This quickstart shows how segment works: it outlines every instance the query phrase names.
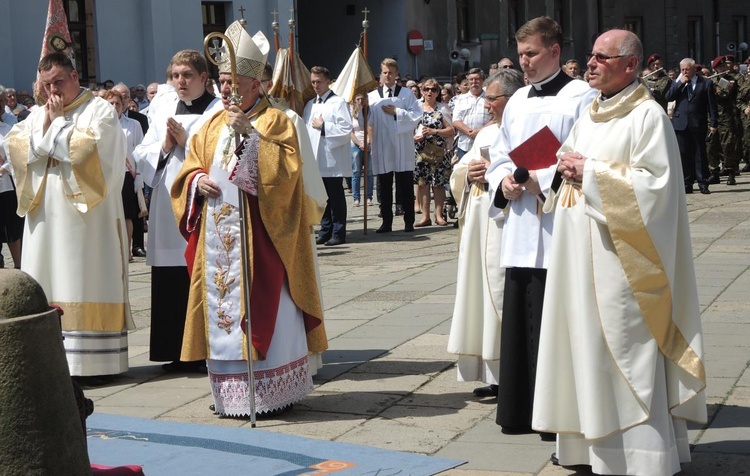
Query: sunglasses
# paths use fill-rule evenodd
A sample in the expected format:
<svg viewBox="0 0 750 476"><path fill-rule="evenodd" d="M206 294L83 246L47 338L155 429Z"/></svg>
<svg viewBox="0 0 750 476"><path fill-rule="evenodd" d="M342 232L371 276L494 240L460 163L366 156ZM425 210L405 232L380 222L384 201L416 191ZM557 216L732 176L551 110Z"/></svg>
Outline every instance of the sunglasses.
<svg viewBox="0 0 750 476"><path fill-rule="evenodd" d="M590 62L591 58L595 58L598 63L603 63L607 61L607 60L631 56L630 54L613 55L611 56L598 53L589 52L585 54L586 62Z"/></svg>
<svg viewBox="0 0 750 476"><path fill-rule="evenodd" d="M422 91L425 92L432 92L436 93L440 91L439 90L438 88L422 88Z"/></svg>

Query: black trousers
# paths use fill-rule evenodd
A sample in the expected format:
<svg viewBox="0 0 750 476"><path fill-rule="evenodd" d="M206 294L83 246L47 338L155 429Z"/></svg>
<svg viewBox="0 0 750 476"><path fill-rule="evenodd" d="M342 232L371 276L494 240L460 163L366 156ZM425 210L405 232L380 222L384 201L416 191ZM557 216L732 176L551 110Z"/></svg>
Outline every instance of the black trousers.
<svg viewBox="0 0 750 476"><path fill-rule="evenodd" d="M132 248L145 248L144 243L144 218L140 217L133 220L133 233Z"/></svg>
<svg viewBox="0 0 750 476"><path fill-rule="evenodd" d="M190 282L190 278L186 266L175 266L169 267L151 266L151 308L150 361L179 361L180 359L187 310Z"/></svg>
<svg viewBox="0 0 750 476"><path fill-rule="evenodd" d="M693 183L698 182L699 186L704 187L708 187L708 182L709 170L705 139L706 131L692 131L687 129L682 131L675 131L679 147L685 184L686 187L692 187Z"/></svg>
<svg viewBox="0 0 750 476"><path fill-rule="evenodd" d="M547 270L535 268L507 268L504 287L503 316L501 327L501 348L498 396L498 407L496 423L505 429L519 431L531 431L531 425L542 310Z"/></svg>
<svg viewBox="0 0 750 476"><path fill-rule="evenodd" d="M383 226L388 227L392 227L393 219L393 186L395 178L396 195L400 200L399 204L402 206L404 213L404 220L405 226L413 226L415 220L414 205L414 176L413 171L406 171L404 172L391 172L377 175L378 180L377 183Z"/></svg>
<svg viewBox="0 0 750 476"><path fill-rule="evenodd" d="M321 219L319 237L327 239L333 238L346 239L346 230L347 208L342 177L323 177L323 181L328 197L326 208Z"/></svg>

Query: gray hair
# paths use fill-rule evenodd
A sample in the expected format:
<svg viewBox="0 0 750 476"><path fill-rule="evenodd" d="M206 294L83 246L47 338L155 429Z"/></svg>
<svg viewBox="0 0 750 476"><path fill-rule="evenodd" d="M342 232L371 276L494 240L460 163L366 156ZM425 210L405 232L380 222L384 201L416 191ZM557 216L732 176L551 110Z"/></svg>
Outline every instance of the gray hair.
<svg viewBox="0 0 750 476"><path fill-rule="evenodd" d="M509 68L500 69L492 74L485 82L485 86L488 87L494 83L498 83L503 93L509 96L511 96L519 89L524 86L523 75L520 71Z"/></svg>
<svg viewBox="0 0 750 476"><path fill-rule="evenodd" d="M684 64L690 67L694 67L696 63L694 59L687 57L680 61L680 66L682 66Z"/></svg>
<svg viewBox="0 0 750 476"><path fill-rule="evenodd" d="M632 55L636 57L640 65L643 61L643 49L642 44L638 36L628 30L621 30L628 33L624 37L620 46L619 54L624 55Z"/></svg>

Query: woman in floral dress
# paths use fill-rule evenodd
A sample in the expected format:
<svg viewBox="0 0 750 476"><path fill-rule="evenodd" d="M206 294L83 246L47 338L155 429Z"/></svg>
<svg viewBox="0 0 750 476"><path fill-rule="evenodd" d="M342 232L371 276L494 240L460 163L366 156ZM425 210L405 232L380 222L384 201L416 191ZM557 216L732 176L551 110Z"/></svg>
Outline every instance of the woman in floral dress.
<svg viewBox="0 0 750 476"><path fill-rule="evenodd" d="M433 225L430 216L430 187L434 196L435 204L435 224L443 226L448 225L443 216L446 194L445 186L449 183L451 168L449 150L449 143L454 134L450 112L445 105L437 101L441 90L440 84L433 78L425 80L422 84L422 102L423 116L414 136L416 153L416 164L414 176L415 183L418 187L417 194L418 203L422 211L422 220L414 224L415 228Z"/></svg>

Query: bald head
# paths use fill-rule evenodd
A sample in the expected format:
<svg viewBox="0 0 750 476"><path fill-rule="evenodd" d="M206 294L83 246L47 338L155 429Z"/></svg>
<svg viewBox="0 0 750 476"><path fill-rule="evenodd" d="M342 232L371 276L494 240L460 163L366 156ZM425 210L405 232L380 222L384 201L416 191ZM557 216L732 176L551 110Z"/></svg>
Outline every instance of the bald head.
<svg viewBox="0 0 750 476"><path fill-rule="evenodd" d="M599 36L594 44L592 57L588 60L590 86L600 90L605 95L610 96L622 90L634 81L639 73L643 55L641 42L635 34L626 30L610 30Z"/></svg>

